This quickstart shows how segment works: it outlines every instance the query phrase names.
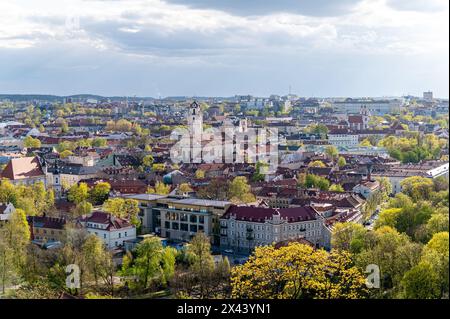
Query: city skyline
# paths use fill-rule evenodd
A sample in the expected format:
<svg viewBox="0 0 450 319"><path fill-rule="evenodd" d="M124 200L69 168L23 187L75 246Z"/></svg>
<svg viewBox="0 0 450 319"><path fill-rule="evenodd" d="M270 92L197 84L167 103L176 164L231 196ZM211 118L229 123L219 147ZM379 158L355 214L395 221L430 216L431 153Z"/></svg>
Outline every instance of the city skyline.
<svg viewBox="0 0 450 319"><path fill-rule="evenodd" d="M87 93L105 96L220 96L224 97L248 94L256 96L285 95L290 91L301 96L332 97L397 96L408 95L421 96L422 92L431 90L437 98L448 98L448 2L438 0L428 1L374 0L364 1L350 0L328 3L324 1L258 1L257 7L254 1L203 1L199 0L99 1L72 0L64 3L48 0L37 3L23 0L12 3L0 3L0 92L6 94L42 94L69 95Z"/></svg>

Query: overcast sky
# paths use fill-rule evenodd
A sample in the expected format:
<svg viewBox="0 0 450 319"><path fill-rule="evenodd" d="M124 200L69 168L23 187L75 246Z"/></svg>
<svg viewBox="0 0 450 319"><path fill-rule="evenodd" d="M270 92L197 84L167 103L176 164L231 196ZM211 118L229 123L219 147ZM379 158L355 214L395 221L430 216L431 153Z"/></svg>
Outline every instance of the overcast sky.
<svg viewBox="0 0 450 319"><path fill-rule="evenodd" d="M408 94L419 95L426 90L431 90L439 97L449 97L449 0L172 0L0 0L0 93L34 93L67 95L81 93L108 95L168 96L179 95L230 96L236 94L249 94L265 96L292 92L304 96L387 96Z"/></svg>

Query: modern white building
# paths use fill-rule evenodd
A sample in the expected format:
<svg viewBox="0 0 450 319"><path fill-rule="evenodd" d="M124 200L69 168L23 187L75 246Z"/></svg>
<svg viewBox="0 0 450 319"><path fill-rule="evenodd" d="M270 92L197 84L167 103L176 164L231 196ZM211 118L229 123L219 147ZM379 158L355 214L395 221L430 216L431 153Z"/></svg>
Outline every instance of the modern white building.
<svg viewBox="0 0 450 319"><path fill-rule="evenodd" d="M403 100L399 99L382 99L378 100L370 99L356 99L348 98L342 101L334 101L333 105L339 113L355 114L359 113L362 108L366 108L372 115L382 116L388 114L395 113L399 111L403 104Z"/></svg>
<svg viewBox="0 0 450 319"><path fill-rule="evenodd" d="M371 176L386 177L390 180L392 187L392 193L396 194L402 191L401 182L405 179L409 177L415 176L419 176L428 178L433 179L442 176L449 178L449 163L441 161L429 161L419 164L410 164L400 165L392 168L388 171L374 174Z"/></svg>
<svg viewBox="0 0 450 319"><path fill-rule="evenodd" d="M357 146L359 142L358 139L358 134L354 133L353 133L347 129L335 129L337 130L330 131L328 134L328 142L333 145L339 147L348 147Z"/></svg>

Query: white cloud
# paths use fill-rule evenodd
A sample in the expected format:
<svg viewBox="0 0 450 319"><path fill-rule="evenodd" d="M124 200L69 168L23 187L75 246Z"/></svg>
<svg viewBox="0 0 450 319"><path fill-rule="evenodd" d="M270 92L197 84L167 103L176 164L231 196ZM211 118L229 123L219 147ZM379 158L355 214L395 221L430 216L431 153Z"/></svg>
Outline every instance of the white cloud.
<svg viewBox="0 0 450 319"><path fill-rule="evenodd" d="M288 0L279 2L276 8L272 2L266 2L256 11L249 6L243 7L240 2L223 2L219 5L210 6L204 1L191 1L181 5L178 1L146 0L101 1L89 0L18 0L13 2L0 1L0 58L12 50L33 53L56 48L74 53L61 57L61 63L54 67L64 69L64 65L85 64L74 58L77 53L90 52L83 59L90 66L95 65L96 53L111 61L120 59L124 65L134 60L180 68L185 67L236 69L237 65L245 72L253 72L259 68L264 69L268 60L277 65L282 65L285 60L298 65L300 57L313 63L316 55L328 55L352 59L361 56L380 56L392 61L400 55L417 56L422 62L434 58L433 65L448 63L448 1L436 0L426 4L421 0L408 1L400 0L350 0L340 7L331 6L325 1L307 3L301 7L280 7L293 1ZM286 74L291 71L288 66L279 66L279 70L272 71ZM443 71L439 78L444 79L449 74ZM339 63L333 68L339 69ZM414 64L415 69L421 64ZM111 68L115 67L112 61Z"/></svg>

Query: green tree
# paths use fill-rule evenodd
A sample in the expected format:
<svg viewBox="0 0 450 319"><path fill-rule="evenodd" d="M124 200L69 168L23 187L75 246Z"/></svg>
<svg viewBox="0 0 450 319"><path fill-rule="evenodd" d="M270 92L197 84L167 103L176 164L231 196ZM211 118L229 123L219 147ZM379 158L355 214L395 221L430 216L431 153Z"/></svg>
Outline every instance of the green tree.
<svg viewBox="0 0 450 319"><path fill-rule="evenodd" d="M170 193L171 187L170 185L167 185L162 182L158 182L160 181L156 182L154 190L156 194L162 195L166 195Z"/></svg>
<svg viewBox="0 0 450 319"><path fill-rule="evenodd" d="M152 236L151 238L147 238L137 245L135 252L135 257L128 255L124 257L121 273L124 276L132 276L136 279L129 282L131 287L140 291L148 289L152 284L156 286L168 281L172 277L175 263L174 252L171 248L163 248L160 239Z"/></svg>
<svg viewBox="0 0 450 319"><path fill-rule="evenodd" d="M255 201L255 196L251 193L251 188L247 181L247 178L243 176L238 176L234 178L230 184L229 189L229 193L228 195L230 200L234 202L242 202L247 203Z"/></svg>
<svg viewBox="0 0 450 319"><path fill-rule="evenodd" d="M335 146L331 145L330 145L325 148L325 153L328 157L329 158L333 161L337 158L338 158L339 153L337 148Z"/></svg>
<svg viewBox="0 0 450 319"><path fill-rule="evenodd" d="M347 163L344 157L340 156L338 160L338 165L340 168L344 167Z"/></svg>
<svg viewBox="0 0 450 319"><path fill-rule="evenodd" d="M103 208L106 212L110 213L115 216L129 220L131 223L137 227L140 225L140 220L138 216L139 208L138 201L132 199L114 198L110 198L103 203Z"/></svg>
<svg viewBox="0 0 450 319"><path fill-rule="evenodd" d="M343 187L339 184L333 184L329 187L329 191L339 192L343 192L345 191Z"/></svg>
<svg viewBox="0 0 450 319"><path fill-rule="evenodd" d="M432 267L428 263L422 262L416 266L406 272L403 278L401 283L403 288L403 297L409 299L434 299L440 297L440 290L438 276Z"/></svg>
<svg viewBox="0 0 450 319"><path fill-rule="evenodd" d="M75 184L69 189L68 194L68 200L77 204L87 200L89 197L89 189L86 183L78 183L80 184Z"/></svg>
<svg viewBox="0 0 450 319"><path fill-rule="evenodd" d="M198 169L195 173L195 177L198 179L204 179L205 177L205 172L202 170Z"/></svg>
<svg viewBox="0 0 450 319"><path fill-rule="evenodd" d="M83 201L77 204L76 204L75 208L73 208L71 212L73 217L76 218L85 215L89 215L92 211L93 207L91 203L87 201Z"/></svg>
<svg viewBox="0 0 450 319"><path fill-rule="evenodd" d="M142 162L145 167L150 167L148 168L152 167L154 160L153 156L151 155L147 155L143 158Z"/></svg>
<svg viewBox="0 0 450 319"><path fill-rule="evenodd" d="M26 136L23 141L23 143L24 147L29 148L37 148L41 147L41 141L38 139L31 136Z"/></svg>
<svg viewBox="0 0 450 319"><path fill-rule="evenodd" d="M7 281L14 277L19 273L26 260L26 247L29 242L31 234L24 210L17 209L12 213L11 217L4 227L0 228L0 276L2 284L2 291L4 294Z"/></svg>
<svg viewBox="0 0 450 319"><path fill-rule="evenodd" d="M101 205L105 202L104 201L108 199L110 190L111 188L110 184L107 182L99 182L95 184L95 185L89 192L89 197L91 202L95 205Z"/></svg>

